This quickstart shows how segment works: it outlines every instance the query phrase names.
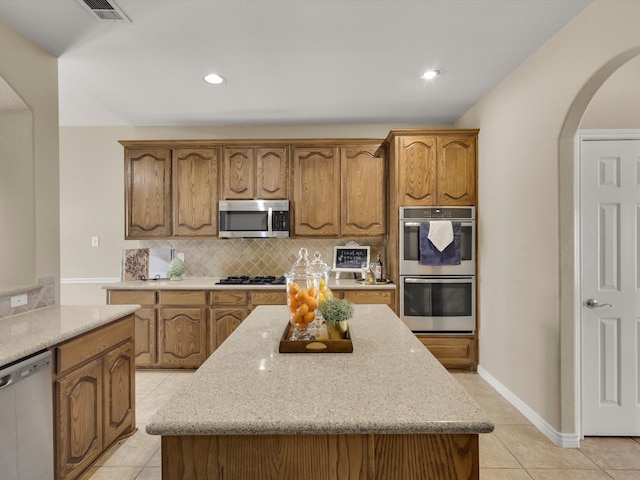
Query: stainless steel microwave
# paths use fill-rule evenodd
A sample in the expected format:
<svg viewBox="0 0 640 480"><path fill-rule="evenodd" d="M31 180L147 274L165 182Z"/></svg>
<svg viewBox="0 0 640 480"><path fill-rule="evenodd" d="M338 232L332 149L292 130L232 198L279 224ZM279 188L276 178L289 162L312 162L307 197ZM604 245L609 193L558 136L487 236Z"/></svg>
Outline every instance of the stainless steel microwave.
<svg viewBox="0 0 640 480"><path fill-rule="evenodd" d="M252 237L261 238L285 238L290 236L290 222L289 201L285 200L228 200L219 202L219 236L230 238Z"/></svg>

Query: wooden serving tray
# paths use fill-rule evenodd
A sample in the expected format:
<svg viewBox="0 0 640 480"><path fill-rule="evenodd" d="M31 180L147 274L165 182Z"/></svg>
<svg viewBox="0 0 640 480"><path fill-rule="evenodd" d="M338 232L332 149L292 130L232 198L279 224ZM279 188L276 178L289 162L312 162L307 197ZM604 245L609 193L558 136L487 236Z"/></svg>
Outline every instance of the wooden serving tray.
<svg viewBox="0 0 640 480"><path fill-rule="evenodd" d="M288 321L279 343L279 353L353 353L353 346L350 335L350 330L347 328L346 339L335 340L329 339L325 324L323 323L322 329L314 340L289 340L295 328Z"/></svg>

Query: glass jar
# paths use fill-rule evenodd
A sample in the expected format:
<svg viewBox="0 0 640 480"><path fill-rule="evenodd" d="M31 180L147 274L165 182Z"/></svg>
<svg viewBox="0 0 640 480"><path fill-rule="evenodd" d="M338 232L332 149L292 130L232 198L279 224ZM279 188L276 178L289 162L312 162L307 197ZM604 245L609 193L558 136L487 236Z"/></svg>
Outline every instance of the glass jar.
<svg viewBox="0 0 640 480"><path fill-rule="evenodd" d="M311 267L314 273L318 274L318 292L317 303L319 308L325 300L333 296L333 295L329 287L329 278L331 267L324 262L321 258L321 254L319 252L315 252L313 261L311 263ZM322 326L323 319L320 310L316 311L316 320L313 326L319 330Z"/></svg>
<svg viewBox="0 0 640 480"><path fill-rule="evenodd" d="M298 258L292 267L291 271L285 273L287 296L287 305L289 309L290 316L289 321L295 329L290 339L295 340L314 339L311 330L311 324L315 320L318 303L319 281L319 275L313 271L308 258L308 253L306 248L301 248L299 252Z"/></svg>

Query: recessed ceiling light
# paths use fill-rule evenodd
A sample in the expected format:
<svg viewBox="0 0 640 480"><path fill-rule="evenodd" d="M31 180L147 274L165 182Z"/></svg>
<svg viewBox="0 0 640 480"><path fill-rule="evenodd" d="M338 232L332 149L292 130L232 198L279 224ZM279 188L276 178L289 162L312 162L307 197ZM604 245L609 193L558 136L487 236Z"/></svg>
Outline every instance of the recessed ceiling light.
<svg viewBox="0 0 640 480"><path fill-rule="evenodd" d="M421 78L427 80L432 80L442 75L443 74L443 70L438 68L439 69L430 69L426 71L421 74Z"/></svg>
<svg viewBox="0 0 640 480"><path fill-rule="evenodd" d="M209 73L211 74L208 74L203 77L204 81L210 84L217 85L224 83L226 79L220 75L213 73Z"/></svg>

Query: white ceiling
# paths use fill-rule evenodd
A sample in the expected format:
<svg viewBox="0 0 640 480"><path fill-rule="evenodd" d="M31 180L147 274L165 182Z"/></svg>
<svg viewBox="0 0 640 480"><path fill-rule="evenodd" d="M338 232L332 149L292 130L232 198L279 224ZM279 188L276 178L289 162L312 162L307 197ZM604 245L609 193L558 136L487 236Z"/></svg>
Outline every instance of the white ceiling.
<svg viewBox="0 0 640 480"><path fill-rule="evenodd" d="M589 4L591 0L114 0L132 22L100 21L77 0L0 0L0 19L59 58L60 124L64 126L119 125L152 126L263 124L380 123L452 123ZM418 77L424 69L436 66L445 70L443 77L429 83ZM222 86L207 86L200 77L213 70L228 78Z"/></svg>

